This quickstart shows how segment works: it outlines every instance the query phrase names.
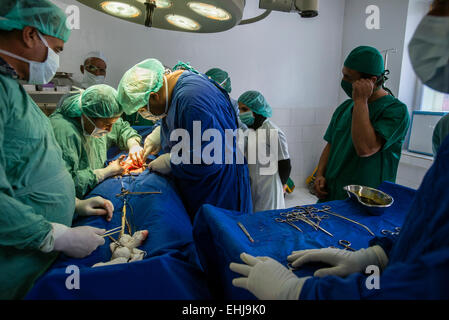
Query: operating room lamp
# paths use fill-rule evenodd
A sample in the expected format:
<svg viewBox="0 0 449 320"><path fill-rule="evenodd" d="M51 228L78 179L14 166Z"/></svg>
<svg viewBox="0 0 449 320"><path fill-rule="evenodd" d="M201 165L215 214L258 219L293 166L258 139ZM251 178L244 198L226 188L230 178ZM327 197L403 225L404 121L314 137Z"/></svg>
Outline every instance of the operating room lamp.
<svg viewBox="0 0 449 320"><path fill-rule="evenodd" d="M268 16L272 11L296 12L305 18L315 17L318 13L318 0L259 0L259 8L267 10L258 17L242 20L244 10L246 2L245 0L116 0L112 1L106 0L76 0L79 2L94 9L118 18L131 22L151 27L169 30L200 33L212 33L226 31L238 25L253 23L261 20Z"/></svg>

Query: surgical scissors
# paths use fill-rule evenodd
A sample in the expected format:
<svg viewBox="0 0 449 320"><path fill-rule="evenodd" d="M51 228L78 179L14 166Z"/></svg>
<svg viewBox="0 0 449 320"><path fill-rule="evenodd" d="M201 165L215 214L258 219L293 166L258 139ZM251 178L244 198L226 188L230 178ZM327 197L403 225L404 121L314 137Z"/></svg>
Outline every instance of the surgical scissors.
<svg viewBox="0 0 449 320"><path fill-rule="evenodd" d="M380 232L384 235L390 235L395 236L399 235L399 234L401 230L401 228L400 227L396 227L393 229L394 231L389 230L385 229L384 229Z"/></svg>

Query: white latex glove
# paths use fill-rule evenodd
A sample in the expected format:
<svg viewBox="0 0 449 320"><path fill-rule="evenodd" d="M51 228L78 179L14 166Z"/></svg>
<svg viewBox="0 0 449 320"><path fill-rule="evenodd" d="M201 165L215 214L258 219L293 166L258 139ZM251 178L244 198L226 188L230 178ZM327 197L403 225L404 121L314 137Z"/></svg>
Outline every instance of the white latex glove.
<svg viewBox="0 0 449 320"><path fill-rule="evenodd" d="M119 164L124 160L126 156L122 155L116 160L111 162L106 168L98 169L97 169L93 171L97 178L98 182L99 183L112 176L118 175L123 173L125 169Z"/></svg>
<svg viewBox="0 0 449 320"><path fill-rule="evenodd" d="M53 251L60 251L71 257L78 258L83 258L89 255L99 246L103 245L105 241L101 235L105 234L106 229L100 229L88 226L85 226L70 228L64 225L56 223L51 223L53 229L52 234L54 241Z"/></svg>
<svg viewBox="0 0 449 320"><path fill-rule="evenodd" d="M282 265L273 259L268 257L254 257L243 252L239 257L247 264L230 263L231 270L244 276L244 277L233 279L232 284L236 287L247 289L259 299L264 300L298 300L304 283L310 277L299 278Z"/></svg>
<svg viewBox="0 0 449 320"><path fill-rule="evenodd" d="M143 147L140 144L140 140L137 140L139 139L134 137L130 139L129 139L127 143L129 152L129 159L131 159L134 165L137 166L141 167L144 163L143 159L144 151Z"/></svg>
<svg viewBox="0 0 449 320"><path fill-rule="evenodd" d="M367 249L361 249L355 252L331 248L317 249L297 251L293 251L292 254L287 257L287 260L292 263L292 266L296 268L311 262L322 262L330 265L333 267L319 269L313 275L317 277L324 277L329 275L333 275L341 277L345 277L354 273L364 273L368 265L377 265L382 271L388 263L388 258L384 251L381 247L376 245Z"/></svg>
<svg viewBox="0 0 449 320"><path fill-rule="evenodd" d="M154 160L150 162L148 166L150 170L158 172L162 174L167 174L171 172L171 163L170 165L171 153L167 153L160 156Z"/></svg>
<svg viewBox="0 0 449 320"><path fill-rule="evenodd" d="M101 197L95 197L83 200L76 199L76 204L75 211L78 215L83 216L98 216L105 215L107 221L111 221L113 215L114 209L112 202Z"/></svg>
<svg viewBox="0 0 449 320"><path fill-rule="evenodd" d="M143 160L147 159L150 154L155 155L159 153L161 149L161 136L160 132L161 130L160 125L153 130L151 134L146 137L144 144L144 151Z"/></svg>

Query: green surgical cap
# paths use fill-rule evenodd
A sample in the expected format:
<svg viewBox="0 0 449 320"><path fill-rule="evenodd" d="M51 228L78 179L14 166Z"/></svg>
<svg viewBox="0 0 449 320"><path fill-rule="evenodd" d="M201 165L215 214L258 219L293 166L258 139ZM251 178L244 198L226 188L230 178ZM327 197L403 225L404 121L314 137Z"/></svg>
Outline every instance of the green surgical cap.
<svg viewBox="0 0 449 320"><path fill-rule="evenodd" d="M239 97L238 102L240 102L244 104L248 107L255 113L263 116L269 119L272 115L272 109L271 107L260 92L256 91L248 91L244 93Z"/></svg>
<svg viewBox="0 0 449 320"><path fill-rule="evenodd" d="M39 30L42 34L58 38L66 42L69 38L71 30L66 25L66 21L67 17L61 9L47 0L7 0L2 2L0 9L0 30L10 31L15 29L22 30L24 27L29 26L34 27Z"/></svg>
<svg viewBox="0 0 449 320"><path fill-rule="evenodd" d="M118 88L118 100L126 114L132 114L148 104L150 93L159 91L163 84L163 77L165 69L161 62L155 59L147 59L135 65L125 73L120 82Z"/></svg>
<svg viewBox="0 0 449 320"><path fill-rule="evenodd" d="M229 77L227 72L218 68L213 68L204 73L218 83L221 84L224 89L229 93L232 91L231 84L231 80Z"/></svg>
<svg viewBox="0 0 449 320"><path fill-rule="evenodd" d="M385 72L384 65L384 61L383 57L380 52L376 49L372 47L366 46L361 46L356 48L352 51L344 62L344 66L350 69L355 70L359 72L364 73L371 75L380 76Z"/></svg>
<svg viewBox="0 0 449 320"><path fill-rule="evenodd" d="M72 118L79 117L83 114L91 118L112 118L120 116L122 113L122 109L117 100L117 91L113 88L107 85L102 84L100 85L95 85L90 87L83 92L70 97L65 100L61 107L60 113Z"/></svg>

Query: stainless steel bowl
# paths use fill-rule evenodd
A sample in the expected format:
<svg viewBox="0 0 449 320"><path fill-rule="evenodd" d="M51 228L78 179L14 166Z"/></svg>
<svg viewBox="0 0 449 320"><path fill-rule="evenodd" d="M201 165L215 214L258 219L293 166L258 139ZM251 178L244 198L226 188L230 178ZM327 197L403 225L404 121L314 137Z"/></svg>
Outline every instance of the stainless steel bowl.
<svg viewBox="0 0 449 320"><path fill-rule="evenodd" d="M379 190L372 188L364 186L356 185L348 185L343 188L348 194L351 199L355 200L366 208L369 213L373 215L379 215L383 213L385 209L389 207L393 204L394 200L391 196Z"/></svg>

